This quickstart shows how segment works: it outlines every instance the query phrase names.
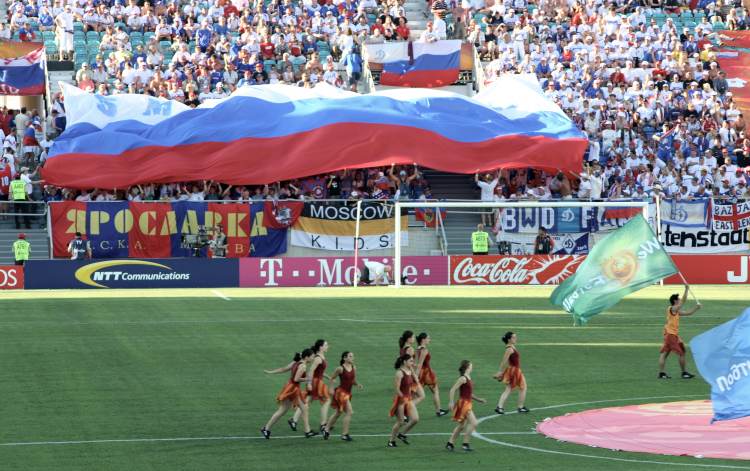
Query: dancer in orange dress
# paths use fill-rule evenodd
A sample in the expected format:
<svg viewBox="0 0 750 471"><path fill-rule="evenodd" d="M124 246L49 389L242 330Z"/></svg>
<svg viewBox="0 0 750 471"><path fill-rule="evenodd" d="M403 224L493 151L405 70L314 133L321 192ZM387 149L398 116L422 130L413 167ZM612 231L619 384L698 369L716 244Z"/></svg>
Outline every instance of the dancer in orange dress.
<svg viewBox="0 0 750 471"><path fill-rule="evenodd" d="M684 379L691 379L695 376L686 370L686 350L683 342L679 335L679 326L681 317L691 316L703 306L699 302L692 310L683 310L684 305L689 291L689 285L686 284L684 293L681 299L678 293L671 295L669 299L670 304L666 310L666 319L663 332L664 340L660 353L658 379L672 379L665 371L665 362L670 353L673 352L678 355L679 364L682 372L680 376Z"/></svg>
<svg viewBox="0 0 750 471"><path fill-rule="evenodd" d="M470 438L477 425L477 420L473 410L472 400L476 400L483 404L487 401L473 395L473 383L471 379L471 373L473 369L472 363L468 360L463 360L460 365L459 370L460 375L456 382L450 390L449 397L449 407L453 412L453 420L459 423L454 429L450 438L446 445L446 450L453 451L455 447L455 442L461 432L464 431L464 440L462 446L463 450L469 452L474 451L470 446ZM458 401L454 403L455 392L459 390L459 397Z"/></svg>
<svg viewBox="0 0 750 471"><path fill-rule="evenodd" d="M330 388L334 390L333 398L331 402L334 412L332 416L328 418L326 427L323 431L323 435L324 439L328 440L330 436L330 431L332 430L340 416L344 415L341 439L345 441L352 441L349 431L350 424L353 411L351 403L352 393L352 387L357 386L360 390L364 387L356 381L356 368L354 364L354 354L347 351L342 354L339 367L335 369L330 379ZM340 385L334 389L334 380L338 377L340 381Z"/></svg>
<svg viewBox="0 0 750 471"><path fill-rule="evenodd" d="M328 343L322 339L318 339L310 349L314 352L314 356L308 376L308 394L307 403L309 409L310 400L317 400L321 402L320 419L320 432L322 433L325 428L330 402L330 395L324 379L329 379L325 372L327 365L325 354L328 349ZM288 422L292 430L296 430L297 424L302 410L297 410L292 418Z"/></svg>
<svg viewBox="0 0 750 471"><path fill-rule="evenodd" d="M398 358L395 364L396 373L394 379L395 394L392 407L390 411L390 417L397 417L392 429L390 439L387 445L389 447L396 447L396 437L405 444L409 444L407 434L419 421L419 417L417 409L412 400L412 386L416 379L414 376L414 360L412 356L408 354L404 354ZM407 424L404 419L407 415L410 419Z"/></svg>
<svg viewBox="0 0 750 471"><path fill-rule="evenodd" d="M515 333L511 332L507 332L502 339L507 346L503 358L501 362L499 372L493 378L506 384L506 386L498 401L495 411L498 414L504 414L504 405L508 397L513 389L519 389L518 404L518 413L528 413L529 409L524 406L527 389L526 381L520 366L520 355L516 347L517 337Z"/></svg>
<svg viewBox="0 0 750 471"><path fill-rule="evenodd" d="M416 352L413 346L415 342L414 332L406 330L399 339L399 356L402 356L406 354L410 355L414 359L416 359ZM412 397L415 406L424 399L425 395L424 390L420 383L416 368L413 371L414 382L412 384ZM409 419L407 414L406 421L408 422Z"/></svg>
<svg viewBox="0 0 750 471"><path fill-rule="evenodd" d="M313 357L313 351L310 349L306 349L299 353L295 354L293 361L286 366L273 370L265 370L264 373L271 374L283 373L289 371L291 372L290 378L277 397L279 408L271 417L265 426L261 429L261 433L266 439L270 439L271 435L271 429L276 422L292 407L298 407L301 411L305 432L305 437L308 438L318 434L310 430L307 405L305 401L306 397L304 386L307 382L307 374L306 369Z"/></svg>
<svg viewBox="0 0 750 471"><path fill-rule="evenodd" d="M437 377L430 365L431 355L427 346L431 343L431 338L428 334L423 332L416 337L417 346L416 353L416 367L417 377L421 386L429 388L433 395L433 401L435 408L436 414L439 418L445 415L449 412L441 408L439 391Z"/></svg>

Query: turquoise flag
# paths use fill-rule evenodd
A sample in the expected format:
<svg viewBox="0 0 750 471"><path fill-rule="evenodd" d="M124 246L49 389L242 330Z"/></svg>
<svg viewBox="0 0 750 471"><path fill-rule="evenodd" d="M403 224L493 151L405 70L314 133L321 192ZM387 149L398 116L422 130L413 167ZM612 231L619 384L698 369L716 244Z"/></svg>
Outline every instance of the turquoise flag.
<svg viewBox="0 0 750 471"><path fill-rule="evenodd" d="M643 288L660 279L678 272L672 260L664 250L653 231L642 215L638 215L623 226L596 244L574 275L567 279L555 289L551 296L551 303L561 307L566 311L572 313L577 324L586 324L591 317L616 304L626 295Z"/></svg>

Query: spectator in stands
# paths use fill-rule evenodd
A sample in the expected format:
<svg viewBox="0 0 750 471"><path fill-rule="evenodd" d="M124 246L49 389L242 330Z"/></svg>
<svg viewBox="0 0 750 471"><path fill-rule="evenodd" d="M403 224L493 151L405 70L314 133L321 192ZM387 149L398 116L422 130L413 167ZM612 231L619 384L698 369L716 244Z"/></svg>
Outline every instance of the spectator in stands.
<svg viewBox="0 0 750 471"><path fill-rule="evenodd" d="M70 4L68 4L61 13L58 14L55 19L56 31L58 46L61 60L68 60L72 58L73 48L73 42L74 18Z"/></svg>
<svg viewBox="0 0 750 471"><path fill-rule="evenodd" d="M420 42L431 43L438 41L438 36L433 27L433 22L429 21L426 25L426 29L421 33L419 40Z"/></svg>
<svg viewBox="0 0 750 471"><path fill-rule="evenodd" d="M499 172L494 175L488 173L484 175L483 180L480 178L479 173L476 173L474 179L476 184L480 189L480 200L483 202L491 202L495 200L494 192L499 180ZM482 211L482 223L489 227L493 227L492 213L488 211Z"/></svg>
<svg viewBox="0 0 750 471"><path fill-rule="evenodd" d="M554 246L554 242L548 234L545 228L540 227L538 234L535 239L534 246L534 255L547 255L551 253Z"/></svg>

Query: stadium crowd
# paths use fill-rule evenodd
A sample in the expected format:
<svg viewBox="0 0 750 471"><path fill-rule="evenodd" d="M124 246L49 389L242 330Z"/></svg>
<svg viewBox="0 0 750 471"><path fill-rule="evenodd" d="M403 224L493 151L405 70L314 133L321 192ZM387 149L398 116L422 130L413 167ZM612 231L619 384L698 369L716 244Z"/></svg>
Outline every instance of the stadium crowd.
<svg viewBox="0 0 750 471"><path fill-rule="evenodd" d="M453 36L474 43L484 65L484 80L489 84L501 73L536 73L546 96L555 101L588 136L590 143L584 171L576 176L530 169L505 171L475 178L482 199L705 197L748 197L750 144L745 119L733 98L730 80L719 67L715 47L722 29L747 29L749 18L743 6L702 0L698 4L617 2L587 1L464 0L458 4L434 0L424 13L433 16L418 39L426 42ZM403 5L397 0L289 0L264 2L175 0L163 2L57 0L52 3L15 1L9 5L10 25L0 29L0 37L45 41L45 47L75 61L77 86L97 94L142 93L178 100L195 107L207 99L222 98L240 86L281 82L309 87L321 81L355 90L362 71L361 46L365 42L399 41L411 37ZM72 191L48 187L34 195L37 199L138 200L304 198L432 198L428 184L416 169L377 168L318 176L262 187L232 187L212 182L149 185L117 190ZM0 119L4 135L4 163L33 177L34 168L45 160L51 140L66 128L64 98L59 93L54 97L46 124L36 111L2 112Z"/></svg>
<svg viewBox="0 0 750 471"><path fill-rule="evenodd" d="M535 172L509 172L497 179L489 175L482 184L482 199L489 199L488 185L502 198L647 198L655 195L682 198L705 197L750 197L750 146L746 121L733 98L730 79L718 66L716 49L722 29L747 29L748 14L743 5L703 0L699 3L659 2L579 2L541 1L538 5L516 0L509 2L469 2L459 13L457 33L475 46L484 63L485 81L490 83L503 73L535 73L544 91L585 132L590 141L584 172L576 176Z"/></svg>

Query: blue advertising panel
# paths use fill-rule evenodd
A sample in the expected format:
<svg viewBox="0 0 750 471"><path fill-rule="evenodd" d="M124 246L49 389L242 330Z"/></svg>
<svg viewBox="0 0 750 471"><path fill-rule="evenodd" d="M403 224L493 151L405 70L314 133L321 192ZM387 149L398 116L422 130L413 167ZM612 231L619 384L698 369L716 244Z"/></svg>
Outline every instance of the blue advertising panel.
<svg viewBox="0 0 750 471"><path fill-rule="evenodd" d="M30 260L25 267L26 289L117 288L176 288L195 287L210 288L239 286L239 263L237 259L218 259L184 258L182 259L121 259L98 261L93 260L81 261L59 260Z"/></svg>

